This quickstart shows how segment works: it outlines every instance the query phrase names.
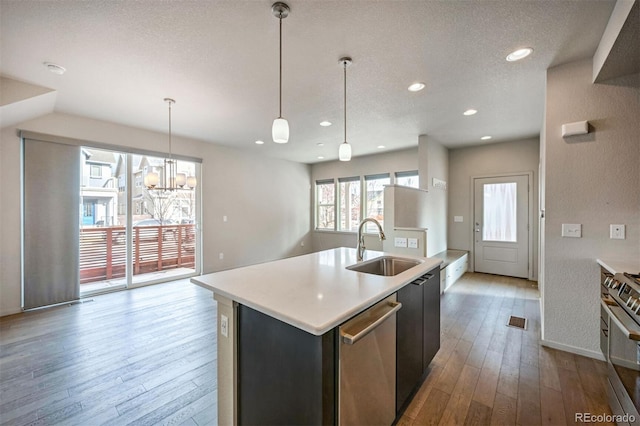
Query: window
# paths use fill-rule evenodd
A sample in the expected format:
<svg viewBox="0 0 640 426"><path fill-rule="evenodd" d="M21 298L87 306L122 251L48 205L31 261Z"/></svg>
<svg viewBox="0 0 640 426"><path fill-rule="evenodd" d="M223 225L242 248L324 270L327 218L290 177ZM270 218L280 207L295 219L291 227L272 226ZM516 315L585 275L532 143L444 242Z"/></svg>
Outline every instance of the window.
<svg viewBox="0 0 640 426"><path fill-rule="evenodd" d="M366 197L365 202L365 209L364 213L365 217L375 218L383 227L384 217L384 186L390 184L390 178L389 174L381 174L375 175L365 176ZM377 232L377 228L374 224L368 223L366 227L366 232Z"/></svg>
<svg viewBox="0 0 640 426"><path fill-rule="evenodd" d="M483 218L484 222L483 231L483 241L516 242L517 230L517 183L511 182L512 183L484 184L483 197Z"/></svg>
<svg viewBox="0 0 640 426"><path fill-rule="evenodd" d="M90 177L93 178L101 178L102 176L102 166L98 165L90 165Z"/></svg>
<svg viewBox="0 0 640 426"><path fill-rule="evenodd" d="M338 181L339 205L339 230L344 231L351 231L356 232L359 225L361 213L361 186L360 177L356 176L357 177L341 178Z"/></svg>
<svg viewBox="0 0 640 426"><path fill-rule="evenodd" d="M396 180L396 184L399 185L411 187L415 188L419 188L419 180L418 171L408 171L406 172L396 172L395 174Z"/></svg>
<svg viewBox="0 0 640 426"><path fill-rule="evenodd" d="M335 184L333 179L330 180L316 181L316 204L317 208L316 213L316 229L323 230L335 230Z"/></svg>

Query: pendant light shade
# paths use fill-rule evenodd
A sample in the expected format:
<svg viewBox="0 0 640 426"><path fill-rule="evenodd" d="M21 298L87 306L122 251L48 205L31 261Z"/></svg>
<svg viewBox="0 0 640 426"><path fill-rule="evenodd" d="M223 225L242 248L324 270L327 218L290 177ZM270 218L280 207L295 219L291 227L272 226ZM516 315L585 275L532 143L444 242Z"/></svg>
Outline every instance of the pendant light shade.
<svg viewBox="0 0 640 426"><path fill-rule="evenodd" d="M272 130L272 137L274 142L282 144L287 143L289 138L289 128L288 121L285 119L280 117L275 119L273 123Z"/></svg>
<svg viewBox="0 0 640 426"><path fill-rule="evenodd" d="M289 136L289 128L288 121L282 117L282 19L286 18L290 13L290 9L288 5L282 2L277 2L272 5L272 12L275 17L279 19L279 115L274 121L272 127L272 137L274 142L282 144L288 142Z"/></svg>
<svg viewBox="0 0 640 426"><path fill-rule="evenodd" d="M344 67L344 142L340 144L339 151L339 161L351 161L351 145L347 141L347 100L346 87L346 68L352 64L352 59L349 57L344 57L339 60L340 65Z"/></svg>
<svg viewBox="0 0 640 426"><path fill-rule="evenodd" d="M339 152L339 160L342 161L350 161L351 159L351 145L345 141L341 145L340 143Z"/></svg>

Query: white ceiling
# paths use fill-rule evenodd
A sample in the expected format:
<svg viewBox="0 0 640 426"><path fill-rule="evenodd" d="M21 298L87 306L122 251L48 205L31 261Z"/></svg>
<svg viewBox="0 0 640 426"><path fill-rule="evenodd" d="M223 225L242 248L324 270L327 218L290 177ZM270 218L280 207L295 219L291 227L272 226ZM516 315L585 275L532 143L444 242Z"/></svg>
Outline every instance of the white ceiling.
<svg viewBox="0 0 640 426"><path fill-rule="evenodd" d="M278 21L271 13L271 0L115 1L65 1L1 0L1 69L4 76L57 90L55 111L85 116L166 133L168 124L165 97L176 98L172 120L174 134L305 163L336 159L339 144L343 141L343 71L337 60L346 54L354 59L348 71L348 139L356 156L380 152L378 144L392 150L416 146L419 134L427 134L449 147L478 144L482 135L493 135L492 142L539 135L543 118L546 68L593 55L615 4L615 0L377 1L288 1L292 13L283 22L283 116L290 121L291 135L288 145L275 145L271 140L271 124L278 112ZM535 48L533 56L516 63L505 62L506 54L525 45ZM68 69L63 76L52 74L41 64L48 60ZM424 81L428 88L418 93L407 92L409 83ZM470 107L480 111L467 118L461 113ZM323 119L335 123L327 129L318 125ZM259 138L266 142L261 147L253 143Z"/></svg>

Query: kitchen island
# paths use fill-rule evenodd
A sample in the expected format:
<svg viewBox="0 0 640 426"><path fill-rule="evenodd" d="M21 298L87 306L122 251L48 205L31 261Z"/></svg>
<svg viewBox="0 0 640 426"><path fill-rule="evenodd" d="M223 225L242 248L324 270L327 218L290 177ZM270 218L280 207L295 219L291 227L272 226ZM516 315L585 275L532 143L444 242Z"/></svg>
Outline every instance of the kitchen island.
<svg viewBox="0 0 640 426"><path fill-rule="evenodd" d="M403 256L417 260L417 265L393 276L384 276L354 271L346 268L357 263L355 249L338 248L310 254L196 277L192 282L212 291L218 304L218 424L252 423L259 419L261 423L338 423L336 403L338 395L337 370L338 326L385 298L397 294L398 301L402 300L405 286L432 271L439 288L439 267L441 260ZM398 345L402 344L402 336L424 326L423 305L420 299L419 324L409 324L405 317L411 310L398 311ZM367 251L363 261L387 255L381 252ZM438 316L436 337L439 348L439 297L436 302ZM424 341L413 344L420 347L420 366L424 365L422 348ZM430 316L429 328L436 321ZM407 302L417 302L413 296ZM423 287L411 286L413 291Z"/></svg>

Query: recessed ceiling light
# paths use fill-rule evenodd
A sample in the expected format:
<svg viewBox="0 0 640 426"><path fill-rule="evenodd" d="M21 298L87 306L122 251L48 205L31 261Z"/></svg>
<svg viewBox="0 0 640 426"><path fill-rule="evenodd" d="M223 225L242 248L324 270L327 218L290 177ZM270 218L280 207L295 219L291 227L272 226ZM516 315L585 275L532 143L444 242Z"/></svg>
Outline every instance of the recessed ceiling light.
<svg viewBox="0 0 640 426"><path fill-rule="evenodd" d="M324 146L324 143L320 143L322 142L318 143L317 142L317 146L321 147Z"/></svg>
<svg viewBox="0 0 640 426"><path fill-rule="evenodd" d="M528 56L533 52L533 48L525 47L527 48L522 48L515 51L509 54L506 58L507 61L512 62L520 60Z"/></svg>
<svg viewBox="0 0 640 426"><path fill-rule="evenodd" d="M51 72L55 74L61 75L65 73L66 69L63 67L59 65L52 63L48 62L44 62L43 65Z"/></svg>
<svg viewBox="0 0 640 426"><path fill-rule="evenodd" d="M468 116L470 116L476 114L478 111L474 109L469 109L465 111L464 110L463 115Z"/></svg>
<svg viewBox="0 0 640 426"><path fill-rule="evenodd" d="M492 139L492 136L487 136L489 135L481 137L481 140L487 140Z"/></svg>
<svg viewBox="0 0 640 426"><path fill-rule="evenodd" d="M376 147L379 149L383 149L386 147L384 145L380 145Z"/></svg>
<svg viewBox="0 0 640 426"><path fill-rule="evenodd" d="M332 125L332 123L328 121L323 121L318 124L323 127L327 127Z"/></svg>
<svg viewBox="0 0 640 426"><path fill-rule="evenodd" d="M324 156L319 156L316 158L320 159L324 159Z"/></svg>
<svg viewBox="0 0 640 426"><path fill-rule="evenodd" d="M412 92L416 92L424 89L427 86L423 83L422 83L419 82L411 84L408 88L408 90Z"/></svg>
<svg viewBox="0 0 640 426"><path fill-rule="evenodd" d="M260 140L256 140L255 143L255 144L262 145L264 144L264 141Z"/></svg>

